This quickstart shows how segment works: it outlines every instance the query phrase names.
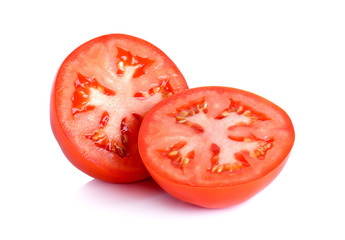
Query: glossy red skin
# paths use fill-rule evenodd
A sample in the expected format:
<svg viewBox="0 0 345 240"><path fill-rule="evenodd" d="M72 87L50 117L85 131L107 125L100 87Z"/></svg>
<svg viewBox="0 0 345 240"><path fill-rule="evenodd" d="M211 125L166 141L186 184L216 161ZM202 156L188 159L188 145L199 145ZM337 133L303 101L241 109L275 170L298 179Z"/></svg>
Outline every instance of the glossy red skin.
<svg viewBox="0 0 345 240"><path fill-rule="evenodd" d="M161 105L168 103L171 99L167 99L154 106L148 113L139 132L139 149L145 166L154 180L166 191L173 196L183 201L199 206L207 208L222 208L234 206L244 202L251 198L268 186L279 174L285 165L289 157L291 150L285 154L285 158L281 160L279 164L270 169L270 171L266 174L262 175L257 179L239 184L228 186L223 186L219 187L215 186L210 187L200 186L196 186L192 183L181 184L158 174L157 171L150 167L150 159L147 159L146 154L146 145L144 142L144 138L148 131L145 122L148 122L152 116L151 113L159 109ZM187 95L189 91L194 91L194 89L190 89L178 94L173 97L176 98L180 96L183 97ZM203 87L198 89L205 89L222 88L224 87ZM290 131L294 140L294 130L292 124ZM249 92L242 91L246 94Z"/></svg>
<svg viewBox="0 0 345 240"><path fill-rule="evenodd" d="M64 71L63 66L74 59L80 48L87 45L96 40L108 37L112 37L124 39L129 39L132 41L137 41L141 44L146 45L150 48L154 49L163 55L170 61L170 67L174 69L178 73L181 78L181 88L188 89L187 83L185 81L182 74L173 62L159 49L147 41L131 36L122 34L109 34L91 40L83 44L73 51L63 62L55 78L51 93L50 106L50 119L52 131L64 154L71 163L77 168L88 175L92 177L103 181L115 183L126 183L139 181L151 177L144 166L140 168L121 170L111 169L95 164L84 157L71 145L68 137L62 127L61 121L58 117L56 103L56 83Z"/></svg>
<svg viewBox="0 0 345 240"><path fill-rule="evenodd" d="M192 204L203 207L208 208L222 208L234 206L244 202L251 198L261 191L266 187L276 178L283 168L288 160L288 155L282 162L281 164L274 169L268 174L263 176L257 180L238 185L231 186L227 187L212 188L204 187L198 187L187 185L178 184L163 177L159 175L154 171L146 164L145 165L150 174L155 181L167 192L173 196L179 199Z"/></svg>

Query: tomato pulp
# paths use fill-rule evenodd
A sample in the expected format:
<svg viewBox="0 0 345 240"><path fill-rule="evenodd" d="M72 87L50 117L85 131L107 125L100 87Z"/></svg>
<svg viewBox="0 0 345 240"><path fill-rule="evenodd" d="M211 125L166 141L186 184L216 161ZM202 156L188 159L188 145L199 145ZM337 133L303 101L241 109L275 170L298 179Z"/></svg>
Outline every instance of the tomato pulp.
<svg viewBox="0 0 345 240"><path fill-rule="evenodd" d="M76 49L64 60L56 76L51 95L51 109L50 113L52 130L62 150L71 163L79 169L92 177L109 182L133 182L149 177L138 152L137 141L138 130L143 117L150 108L163 99L188 88L183 76L176 66L163 52L153 45L141 39L131 36L120 34L111 34L96 38L87 42Z"/></svg>
<svg viewBox="0 0 345 240"><path fill-rule="evenodd" d="M253 196L269 184L278 174L285 164L294 143L294 130L291 120L283 110L271 102L255 94L238 89L223 87L202 87L184 91L160 102L149 111L144 119L139 132L139 150L144 163L150 174L162 188L172 195L187 202L204 207L215 208L225 207L241 203Z"/></svg>

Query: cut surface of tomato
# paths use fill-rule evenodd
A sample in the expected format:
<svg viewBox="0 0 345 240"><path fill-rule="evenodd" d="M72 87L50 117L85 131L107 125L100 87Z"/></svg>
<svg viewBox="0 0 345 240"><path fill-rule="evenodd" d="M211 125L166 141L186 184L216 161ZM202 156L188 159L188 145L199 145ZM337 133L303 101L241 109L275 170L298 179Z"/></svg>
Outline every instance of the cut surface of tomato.
<svg viewBox="0 0 345 240"><path fill-rule="evenodd" d="M131 182L140 180L149 176L141 161L137 146L138 129L144 116L149 109L164 98L188 88L183 76L175 65L161 50L149 43L139 38L121 34L111 34L96 38L80 46L69 55L62 64L57 74L53 87L51 97L51 123L54 134L63 151L67 157L76 167L93 177L102 180L112 182Z"/></svg>
<svg viewBox="0 0 345 240"><path fill-rule="evenodd" d="M242 90L224 87L202 87L185 91L160 102L149 111L142 124L139 135L139 149L144 163L152 176L163 188L176 197L188 202L207 207L223 207L233 205L245 201L270 183L277 175L286 161L294 142L294 130L290 118L282 109L264 98Z"/></svg>

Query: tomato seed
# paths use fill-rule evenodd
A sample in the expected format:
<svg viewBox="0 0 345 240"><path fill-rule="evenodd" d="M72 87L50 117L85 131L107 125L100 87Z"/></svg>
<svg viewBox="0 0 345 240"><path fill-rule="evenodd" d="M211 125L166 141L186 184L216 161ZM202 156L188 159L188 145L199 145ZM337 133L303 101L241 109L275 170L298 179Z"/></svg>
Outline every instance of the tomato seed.
<svg viewBox="0 0 345 240"><path fill-rule="evenodd" d="M243 111L243 107L241 106L240 106L237 111L239 113Z"/></svg>
<svg viewBox="0 0 345 240"><path fill-rule="evenodd" d="M229 111L225 111L221 113L220 116L225 117L229 116L230 115Z"/></svg>
<svg viewBox="0 0 345 240"><path fill-rule="evenodd" d="M171 156L175 156L179 153L177 152L179 151L175 150L170 152L169 151L168 156L173 157Z"/></svg>
<svg viewBox="0 0 345 240"><path fill-rule="evenodd" d="M152 89L154 94L158 93L160 91L160 87L155 87Z"/></svg>
<svg viewBox="0 0 345 240"><path fill-rule="evenodd" d="M180 117L184 117L188 116L189 113L186 111L181 111L180 113Z"/></svg>
<svg viewBox="0 0 345 240"><path fill-rule="evenodd" d="M119 61L118 66L118 68L122 71L124 71L124 65L123 61Z"/></svg>
<svg viewBox="0 0 345 240"><path fill-rule="evenodd" d="M181 123L185 123L188 121L184 118L180 117L176 117L177 122Z"/></svg>
<svg viewBox="0 0 345 240"><path fill-rule="evenodd" d="M203 109L207 108L207 102L206 101L201 104L201 108Z"/></svg>
<svg viewBox="0 0 345 240"><path fill-rule="evenodd" d="M248 110L244 112L243 115L243 116L247 117L250 117L251 115L251 111Z"/></svg>
<svg viewBox="0 0 345 240"><path fill-rule="evenodd" d="M181 161L180 165L187 165L185 164L189 163L189 159L187 158L183 158Z"/></svg>

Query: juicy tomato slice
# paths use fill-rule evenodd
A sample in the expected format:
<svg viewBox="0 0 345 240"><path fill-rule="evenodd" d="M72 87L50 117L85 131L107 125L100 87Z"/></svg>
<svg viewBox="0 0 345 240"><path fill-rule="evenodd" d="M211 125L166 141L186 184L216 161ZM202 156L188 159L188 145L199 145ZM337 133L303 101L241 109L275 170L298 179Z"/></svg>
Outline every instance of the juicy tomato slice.
<svg viewBox="0 0 345 240"><path fill-rule="evenodd" d="M80 46L69 55L62 64L57 74L53 87L51 97L51 123L54 134L63 151L69 160L79 169L95 178L111 182L131 182L143 179L149 176L140 158L137 145L138 129L145 114L152 106L163 99L188 88L186 83L181 73L175 65L161 50L144 40L131 36L119 34L111 34L96 38Z"/></svg>
<svg viewBox="0 0 345 240"><path fill-rule="evenodd" d="M173 96L159 103L148 112L141 126L139 134L139 148L143 161L153 178L168 192L180 199L201 206L213 208L230 206L247 200L269 184L278 174L284 165L292 148L294 141L294 130L291 120L283 110L271 102L257 95L241 90L223 87L203 87L188 90Z"/></svg>

